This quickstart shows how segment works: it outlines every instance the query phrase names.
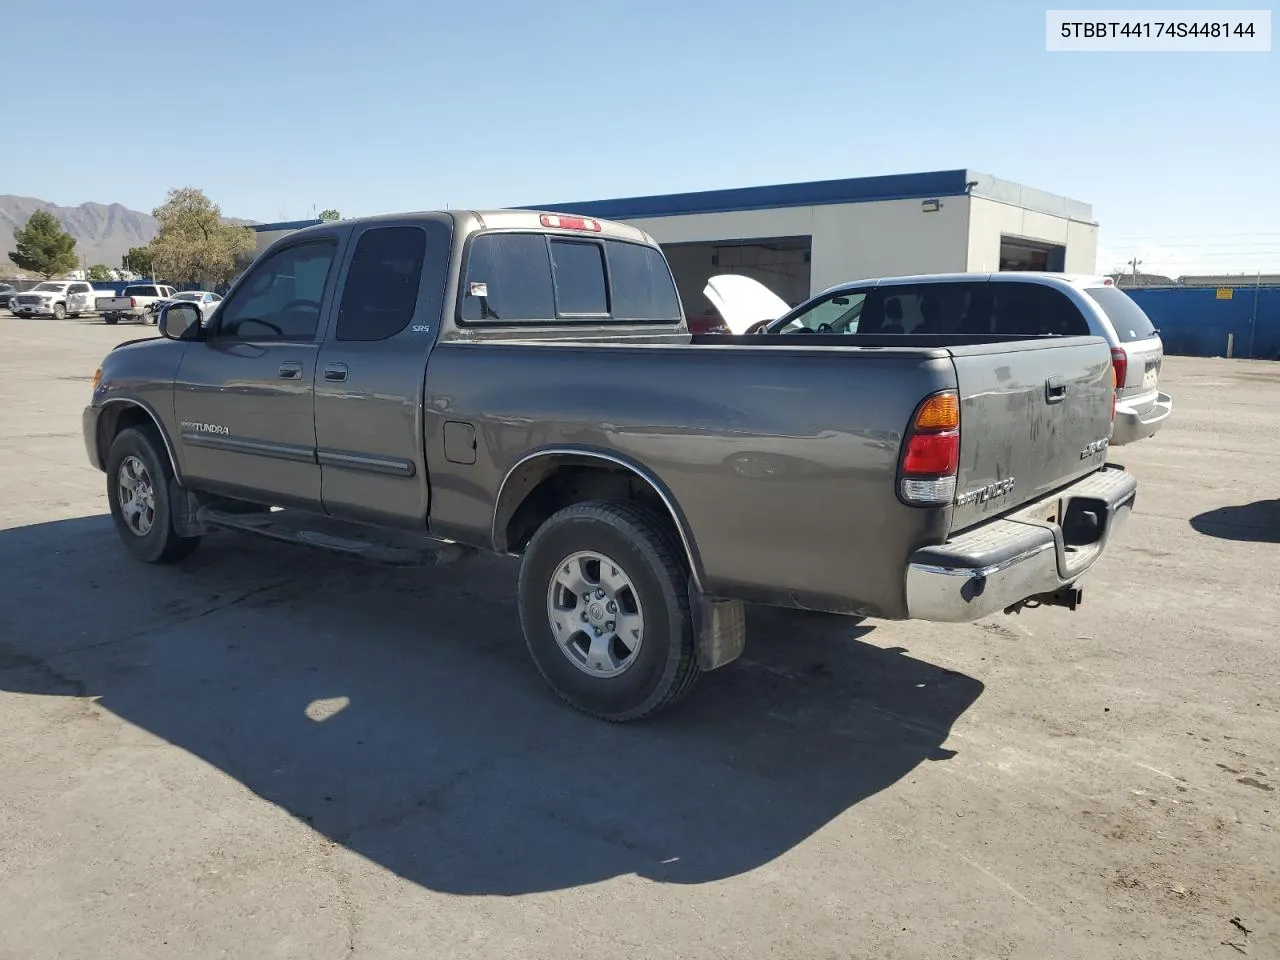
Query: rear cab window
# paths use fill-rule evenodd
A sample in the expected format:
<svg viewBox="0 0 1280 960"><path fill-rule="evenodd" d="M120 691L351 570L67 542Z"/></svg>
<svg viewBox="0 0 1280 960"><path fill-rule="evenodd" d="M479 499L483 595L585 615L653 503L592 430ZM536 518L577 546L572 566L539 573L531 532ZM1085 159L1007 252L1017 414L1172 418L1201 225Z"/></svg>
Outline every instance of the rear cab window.
<svg viewBox="0 0 1280 960"><path fill-rule="evenodd" d="M122 296L141 297L154 297L159 295L155 286L128 286L123 292Z"/></svg>
<svg viewBox="0 0 1280 960"><path fill-rule="evenodd" d="M667 263L657 248L612 238L566 236L558 234L493 232L476 234L470 245L462 289L461 320L466 323L572 323L577 322L678 323L682 317L678 294Z"/></svg>
<svg viewBox="0 0 1280 960"><path fill-rule="evenodd" d="M1129 343L1148 339L1157 335L1153 324L1139 305L1121 290L1113 286L1085 287L1085 292L1104 312L1114 328L1120 343Z"/></svg>

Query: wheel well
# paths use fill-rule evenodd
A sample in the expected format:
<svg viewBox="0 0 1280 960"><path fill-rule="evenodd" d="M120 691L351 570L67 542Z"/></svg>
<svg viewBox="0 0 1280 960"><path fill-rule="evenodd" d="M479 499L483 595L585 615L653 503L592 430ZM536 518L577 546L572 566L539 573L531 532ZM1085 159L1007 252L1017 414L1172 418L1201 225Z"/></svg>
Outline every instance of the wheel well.
<svg viewBox="0 0 1280 960"><path fill-rule="evenodd" d="M159 430L153 417L143 408L134 404L117 402L108 405L97 424L97 451L100 469L105 469L108 455L112 444L117 436L125 429L134 428L147 429L159 435ZM164 443L162 435L159 440Z"/></svg>
<svg viewBox="0 0 1280 960"><path fill-rule="evenodd" d="M627 467L589 458L549 456L531 462L507 480L501 493L495 525L495 548L500 552L521 554L537 529L555 512L572 504L590 500L626 500L643 504L651 509L655 518L667 529L676 544L682 544L690 567L696 563L690 538L686 537L671 507L650 481Z"/></svg>

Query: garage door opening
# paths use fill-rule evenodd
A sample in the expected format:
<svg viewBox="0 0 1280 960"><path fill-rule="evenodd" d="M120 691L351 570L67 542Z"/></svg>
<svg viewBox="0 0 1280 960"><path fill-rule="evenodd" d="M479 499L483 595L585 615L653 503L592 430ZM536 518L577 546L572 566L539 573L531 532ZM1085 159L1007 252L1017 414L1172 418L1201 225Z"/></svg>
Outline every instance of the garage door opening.
<svg viewBox="0 0 1280 960"><path fill-rule="evenodd" d="M810 259L812 240L810 236L761 238L690 243L663 244L662 248L671 266L691 329L698 331L716 326L721 319L702 291L710 277L721 274L738 274L757 280L789 304L796 305L808 298L810 290Z"/></svg>
<svg viewBox="0 0 1280 960"><path fill-rule="evenodd" d="M1062 272L1065 268L1065 246L1011 237L1002 236L1000 250L1000 271L1037 271Z"/></svg>

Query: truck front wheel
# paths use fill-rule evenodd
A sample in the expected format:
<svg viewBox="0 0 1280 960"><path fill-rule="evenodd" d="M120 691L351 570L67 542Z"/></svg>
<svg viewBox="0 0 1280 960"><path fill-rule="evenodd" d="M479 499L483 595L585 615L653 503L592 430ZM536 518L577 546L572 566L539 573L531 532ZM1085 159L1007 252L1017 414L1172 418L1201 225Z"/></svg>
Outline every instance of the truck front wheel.
<svg viewBox="0 0 1280 960"><path fill-rule="evenodd" d="M523 632L532 657L549 685L562 699L584 713L614 722L642 719L674 704L689 690L699 675L686 571L679 549L656 516L633 502L590 501L563 508L540 526L525 551L519 579L519 603Z"/></svg>
<svg viewBox="0 0 1280 960"><path fill-rule="evenodd" d="M65 305L60 303L56 303L53 308L53 317L57 320L64 320L67 315L67 311Z"/></svg>
<svg viewBox="0 0 1280 960"><path fill-rule="evenodd" d="M182 537L174 530L169 490L173 474L166 454L154 430L130 428L120 432L111 446L106 465L109 506L120 539L135 558L148 563L171 563L188 555L199 545L200 537Z"/></svg>

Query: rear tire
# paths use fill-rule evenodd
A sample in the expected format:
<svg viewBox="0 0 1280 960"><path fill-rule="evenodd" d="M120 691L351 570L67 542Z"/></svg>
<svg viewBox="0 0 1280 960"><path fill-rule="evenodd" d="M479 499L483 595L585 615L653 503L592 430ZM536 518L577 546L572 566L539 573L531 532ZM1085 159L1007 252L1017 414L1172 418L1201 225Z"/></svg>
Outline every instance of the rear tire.
<svg viewBox="0 0 1280 960"><path fill-rule="evenodd" d="M552 690L570 705L591 716L615 722L643 719L673 705L690 690L699 675L688 587L688 574L683 555L662 522L650 510L629 501L589 501L563 508L540 526L525 551L519 579L519 605L524 638L535 663Z"/></svg>
<svg viewBox="0 0 1280 960"><path fill-rule="evenodd" d="M173 474L164 446L153 428L130 428L120 432L112 443L107 460L107 488L110 510L122 543L135 558L147 563L165 564L175 562L190 554L200 543L200 537L182 537L174 531L169 489Z"/></svg>

